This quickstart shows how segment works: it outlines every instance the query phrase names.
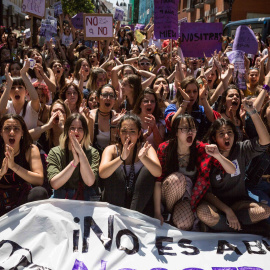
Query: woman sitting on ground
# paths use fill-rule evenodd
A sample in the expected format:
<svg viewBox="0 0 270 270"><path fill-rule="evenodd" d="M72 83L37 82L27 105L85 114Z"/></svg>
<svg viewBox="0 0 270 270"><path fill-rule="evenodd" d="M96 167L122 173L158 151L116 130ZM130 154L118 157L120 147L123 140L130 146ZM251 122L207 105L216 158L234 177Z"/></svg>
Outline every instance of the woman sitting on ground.
<svg viewBox="0 0 270 270"><path fill-rule="evenodd" d="M49 198L47 192L43 187L39 187L43 184L43 168L38 148L32 142L31 136L28 132L26 125L22 117L18 115L6 114L1 118L0 125L1 136L0 137L0 163L2 166L0 172L0 215L3 215L14 208L27 202ZM32 188L32 186L40 186L36 187Z"/></svg>

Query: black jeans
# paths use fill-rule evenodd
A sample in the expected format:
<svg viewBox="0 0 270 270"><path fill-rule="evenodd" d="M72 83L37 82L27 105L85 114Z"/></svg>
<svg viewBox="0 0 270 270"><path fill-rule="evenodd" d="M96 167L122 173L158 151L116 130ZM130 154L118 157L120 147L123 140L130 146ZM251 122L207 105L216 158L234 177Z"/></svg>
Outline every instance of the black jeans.
<svg viewBox="0 0 270 270"><path fill-rule="evenodd" d="M124 170L120 167L109 177L105 179L101 179L104 188L102 196L102 200L109 203L117 206L130 208L131 210L135 210L143 213L146 207L151 201L153 197L154 183L155 177L149 172L144 165L140 170L135 176L135 187L132 196L130 205L127 205L126 180Z"/></svg>

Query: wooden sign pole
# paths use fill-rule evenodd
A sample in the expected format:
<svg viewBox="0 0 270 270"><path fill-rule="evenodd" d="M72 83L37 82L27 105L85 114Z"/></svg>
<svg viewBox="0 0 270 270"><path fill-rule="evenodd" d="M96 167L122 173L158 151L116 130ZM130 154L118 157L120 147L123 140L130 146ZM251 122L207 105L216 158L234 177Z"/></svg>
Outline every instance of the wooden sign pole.
<svg viewBox="0 0 270 270"><path fill-rule="evenodd" d="M31 19L30 30L31 34L30 39L30 47L32 47L33 41L33 17L31 14Z"/></svg>

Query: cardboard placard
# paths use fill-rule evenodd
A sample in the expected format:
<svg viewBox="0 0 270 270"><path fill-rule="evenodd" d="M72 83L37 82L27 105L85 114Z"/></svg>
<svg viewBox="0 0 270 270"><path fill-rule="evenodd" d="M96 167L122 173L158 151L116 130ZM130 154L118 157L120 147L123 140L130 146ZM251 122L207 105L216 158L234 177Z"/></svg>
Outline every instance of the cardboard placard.
<svg viewBox="0 0 270 270"><path fill-rule="evenodd" d="M26 13L35 17L42 18L45 16L45 0L23 0L21 11L24 13Z"/></svg>
<svg viewBox="0 0 270 270"><path fill-rule="evenodd" d="M113 15L111 14L85 14L84 12L83 16L84 30L84 39L87 40L99 40L112 39L113 37Z"/></svg>
<svg viewBox="0 0 270 270"><path fill-rule="evenodd" d="M84 28L83 25L83 13L82 12L75 15L71 18L72 26L73 24L74 28L78 29L82 29Z"/></svg>
<svg viewBox="0 0 270 270"><path fill-rule="evenodd" d="M115 9L114 20L118 21L122 21L124 17L124 11L123 9L119 7L115 7Z"/></svg>

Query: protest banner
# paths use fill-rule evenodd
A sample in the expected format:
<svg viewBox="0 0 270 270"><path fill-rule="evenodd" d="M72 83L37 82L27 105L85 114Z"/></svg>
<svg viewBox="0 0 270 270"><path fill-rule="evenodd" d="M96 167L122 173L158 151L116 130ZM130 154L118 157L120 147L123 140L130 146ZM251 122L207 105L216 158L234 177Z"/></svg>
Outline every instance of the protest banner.
<svg viewBox="0 0 270 270"><path fill-rule="evenodd" d="M84 39L87 40L97 40L112 39L113 37L113 15L111 14L85 14L84 12L83 16L84 32Z"/></svg>
<svg viewBox="0 0 270 270"><path fill-rule="evenodd" d="M181 23L181 36L180 34L181 42L181 48L183 52L184 57L204 57L204 52L207 57L211 57L215 50L217 50L217 52L221 51L221 47L222 41L221 42L222 32L222 23Z"/></svg>
<svg viewBox="0 0 270 270"><path fill-rule="evenodd" d="M42 18L45 16L45 0L23 0L21 11L24 13L26 13L35 17Z"/></svg>
<svg viewBox="0 0 270 270"><path fill-rule="evenodd" d="M46 41L50 41L50 40L53 36L57 34L57 22L58 21L54 20L45 19L41 20L40 35L46 38Z"/></svg>
<svg viewBox="0 0 270 270"><path fill-rule="evenodd" d="M226 54L231 64L234 64L234 71L233 78L234 76L234 81L238 88L242 90L246 90L247 89L246 82L246 77L245 60L244 55L245 57L245 52L240 50L234 50L236 51L227 52Z"/></svg>
<svg viewBox="0 0 270 270"><path fill-rule="evenodd" d="M258 48L258 42L254 33L249 27L242 25L243 26L239 26L236 30L235 36L233 44L233 50L239 50L243 51L248 54L257 54Z"/></svg>
<svg viewBox="0 0 270 270"><path fill-rule="evenodd" d="M141 34L140 30L136 30L134 33L134 37L135 37L137 42L140 43L144 40L142 39L145 39L145 35Z"/></svg>
<svg viewBox="0 0 270 270"><path fill-rule="evenodd" d="M0 218L0 269L33 269L64 270L68 269L79 270L184 270L265 270L269 269L270 251L269 240L260 236L235 233L206 233L181 231L167 224L160 225L160 221L134 211L100 202L89 202L69 200L52 199L25 204Z"/></svg>
<svg viewBox="0 0 270 270"><path fill-rule="evenodd" d="M82 12L75 15L71 18L72 25L77 29L83 29L83 13Z"/></svg>
<svg viewBox="0 0 270 270"><path fill-rule="evenodd" d="M172 39L176 40L178 37L178 5L179 1L175 0L155 0L154 3L154 16L155 20L154 27L154 34L157 39Z"/></svg>
<svg viewBox="0 0 270 270"><path fill-rule="evenodd" d="M119 7L115 7L115 9L114 20L118 21L122 21L124 17L124 11L123 9Z"/></svg>
<svg viewBox="0 0 270 270"><path fill-rule="evenodd" d="M56 18L60 15L63 14L62 5L61 1L54 3L54 15Z"/></svg>
<svg viewBox="0 0 270 270"><path fill-rule="evenodd" d="M181 23L186 22L187 22L187 17L183 18L179 20L178 21L178 32L180 38L181 30Z"/></svg>

